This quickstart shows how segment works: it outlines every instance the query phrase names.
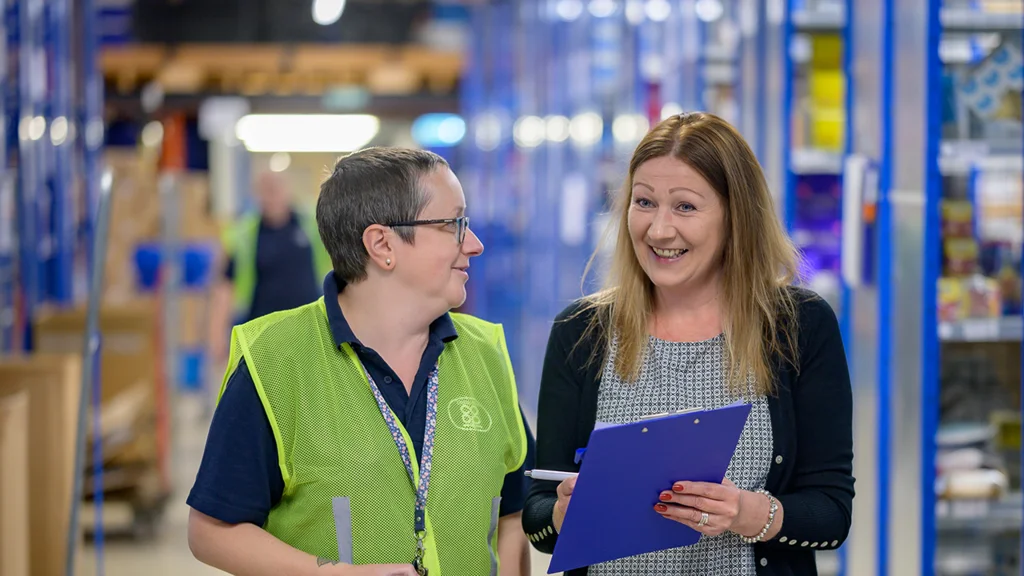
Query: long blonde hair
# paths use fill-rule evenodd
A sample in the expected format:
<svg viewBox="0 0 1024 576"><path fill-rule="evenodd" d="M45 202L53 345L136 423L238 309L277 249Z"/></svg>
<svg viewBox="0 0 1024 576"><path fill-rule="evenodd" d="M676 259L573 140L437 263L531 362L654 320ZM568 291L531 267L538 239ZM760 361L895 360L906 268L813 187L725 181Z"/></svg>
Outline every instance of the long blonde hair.
<svg viewBox="0 0 1024 576"><path fill-rule="evenodd" d="M607 343L612 335L618 340L614 369L623 380L634 381L639 376L649 337L648 326L653 310L653 285L638 262L629 232L628 215L634 177L639 166L652 159L671 156L694 168L718 194L725 209L725 242L722 265L723 326L726 345L726 374L729 385L746 391L749 375L753 375L755 394L769 394L775 391L774 368L780 360L798 368L796 337L796 301L790 286L797 277L797 252L779 222L768 186L756 157L739 133L725 121L710 113L690 113L670 117L654 127L638 145L630 161L628 178L617 199L618 234L603 290L586 297L581 310L593 310L586 335L599 334ZM596 251L587 267L588 273L598 256Z"/></svg>

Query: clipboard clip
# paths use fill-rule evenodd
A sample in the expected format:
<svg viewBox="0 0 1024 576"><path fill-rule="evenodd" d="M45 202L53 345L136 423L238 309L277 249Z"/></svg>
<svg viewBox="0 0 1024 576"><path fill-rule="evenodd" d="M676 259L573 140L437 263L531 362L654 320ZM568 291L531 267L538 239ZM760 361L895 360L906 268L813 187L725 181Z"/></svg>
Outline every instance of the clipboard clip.
<svg viewBox="0 0 1024 576"><path fill-rule="evenodd" d="M640 418L641 421L656 419L672 416L675 416L689 413L700 412L703 408L689 408L671 412L658 413L645 416Z"/></svg>

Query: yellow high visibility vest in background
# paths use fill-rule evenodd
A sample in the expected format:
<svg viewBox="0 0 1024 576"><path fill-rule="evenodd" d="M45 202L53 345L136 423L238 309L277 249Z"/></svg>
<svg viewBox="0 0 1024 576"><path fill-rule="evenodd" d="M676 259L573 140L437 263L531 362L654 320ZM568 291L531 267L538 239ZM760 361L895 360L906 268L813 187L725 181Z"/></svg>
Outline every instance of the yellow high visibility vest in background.
<svg viewBox="0 0 1024 576"><path fill-rule="evenodd" d="M250 214L241 218L239 222L227 228L222 235L222 246L226 254L234 258L234 287L233 310L236 318L244 318L250 311L257 281L257 246L261 217L257 214ZM301 211L296 213L301 228L309 242L313 261L314 275L312 280L318 287L325 275L333 269L332 262L324 246L313 214ZM295 279L300 282L306 279Z"/></svg>
<svg viewBox="0 0 1024 576"><path fill-rule="evenodd" d="M285 488L281 502L272 510L264 528L285 543L316 556L358 564L411 563L415 554L414 520L415 490L357 357L347 343L338 349L332 336L322 298L309 305L257 319L233 329L230 358L221 393L234 366L244 357L274 433ZM451 314L459 337L448 343L440 357L437 424L426 512L426 564L432 576L498 575L497 528L501 490L505 475L520 468L525 458L526 440L513 374L502 327L463 314ZM416 458L407 432L401 428L411 455Z"/></svg>

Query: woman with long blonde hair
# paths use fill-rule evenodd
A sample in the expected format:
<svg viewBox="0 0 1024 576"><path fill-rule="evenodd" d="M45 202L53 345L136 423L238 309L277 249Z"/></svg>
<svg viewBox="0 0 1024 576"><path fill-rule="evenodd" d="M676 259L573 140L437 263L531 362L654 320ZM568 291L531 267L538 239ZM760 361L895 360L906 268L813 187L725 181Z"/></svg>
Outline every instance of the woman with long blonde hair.
<svg viewBox="0 0 1024 576"><path fill-rule="evenodd" d="M557 317L550 336L542 376L537 429L537 468L576 471L575 452L585 446L596 422L631 423L649 415L691 408L711 409L742 401L752 407L723 484L700 483L681 478L662 492L650 513L697 529L703 536L694 546L646 554L571 572L570 576L747 575L816 575L814 551L837 549L849 532L853 496L852 403L849 374L836 316L828 304L811 292L794 286L798 254L780 224L762 170L748 145L732 126L712 114L692 113L672 117L655 126L636 148L619 201L618 233L604 289L574 302ZM536 549L553 552L576 480L534 482L527 500L523 524Z"/></svg>

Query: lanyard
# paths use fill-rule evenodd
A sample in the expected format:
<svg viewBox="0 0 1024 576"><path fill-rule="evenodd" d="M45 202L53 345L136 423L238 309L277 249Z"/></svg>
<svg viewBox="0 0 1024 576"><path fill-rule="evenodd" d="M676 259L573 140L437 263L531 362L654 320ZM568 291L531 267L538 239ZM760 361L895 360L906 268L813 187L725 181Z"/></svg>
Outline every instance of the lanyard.
<svg viewBox="0 0 1024 576"><path fill-rule="evenodd" d="M436 363L428 378L426 410L426 420L421 460L419 468L419 484L416 488L415 518L415 534L417 542L416 558L414 564L420 574L425 574L423 567L425 527L425 510L432 463L432 454L436 429L436 424L438 393L438 368ZM367 378L382 415L392 435L412 483L416 482L412 464L412 452L405 442L396 417L381 393L372 377L364 367Z"/></svg>

